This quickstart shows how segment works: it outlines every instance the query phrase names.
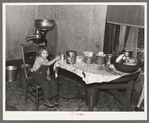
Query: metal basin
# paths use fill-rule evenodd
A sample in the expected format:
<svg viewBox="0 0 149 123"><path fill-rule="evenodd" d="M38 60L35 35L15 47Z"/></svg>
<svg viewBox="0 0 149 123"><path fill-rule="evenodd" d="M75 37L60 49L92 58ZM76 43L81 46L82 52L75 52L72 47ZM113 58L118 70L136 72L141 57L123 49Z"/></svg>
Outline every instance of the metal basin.
<svg viewBox="0 0 149 123"><path fill-rule="evenodd" d="M42 19L44 20L40 19L36 19L34 23L36 28L39 30L45 30L50 31L54 28L55 24L55 21L54 20L50 20Z"/></svg>
<svg viewBox="0 0 149 123"><path fill-rule="evenodd" d="M116 63L115 61L114 65L116 69L122 72L130 73L135 72L139 69L140 65L138 64L135 66L124 65L119 63Z"/></svg>

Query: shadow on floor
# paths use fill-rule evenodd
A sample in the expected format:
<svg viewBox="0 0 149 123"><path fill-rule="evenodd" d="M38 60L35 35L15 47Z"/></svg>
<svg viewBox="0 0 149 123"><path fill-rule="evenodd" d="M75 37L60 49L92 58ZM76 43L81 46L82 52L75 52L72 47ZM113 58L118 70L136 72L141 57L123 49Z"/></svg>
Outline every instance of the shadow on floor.
<svg viewBox="0 0 149 123"><path fill-rule="evenodd" d="M89 108L85 103L85 88L83 84L79 84L75 81L71 79L61 76L60 75L58 79L59 83L59 106L53 107L54 108L49 108L47 107L42 104L42 100L40 103L39 111L88 111L89 109ZM25 103L24 89L22 89L20 83L19 79L16 80L18 81L10 82L6 82L6 111L35 111L35 104L29 100L26 102ZM107 91L101 91L99 94L99 99L97 104L94 108L94 111L121 111L121 106L113 96ZM67 98L71 97L71 99L64 99L64 97L68 97Z"/></svg>

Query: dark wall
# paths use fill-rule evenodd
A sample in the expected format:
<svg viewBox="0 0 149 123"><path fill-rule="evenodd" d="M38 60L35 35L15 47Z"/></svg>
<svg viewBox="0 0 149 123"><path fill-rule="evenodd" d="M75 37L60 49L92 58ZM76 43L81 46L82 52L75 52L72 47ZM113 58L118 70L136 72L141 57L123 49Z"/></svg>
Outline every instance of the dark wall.
<svg viewBox="0 0 149 123"><path fill-rule="evenodd" d="M48 32L47 37L48 43L48 47L50 51L53 55L66 52L66 50L75 50L79 52L86 51L92 51L96 53L103 50L104 35L105 27L106 16L107 6L105 5L62 5L64 6L58 5L38 5L40 6L33 5L35 6L26 5L22 6L18 5L19 6L7 6L6 9L6 60L10 60L19 59L21 58L21 51L20 44L22 43L26 43L25 38L30 35L33 34L35 29L34 24L34 20L37 19L52 19L56 21L56 26L52 31Z"/></svg>
<svg viewBox="0 0 149 123"><path fill-rule="evenodd" d="M107 21L110 22L114 22L116 24L124 24L130 26L135 26L143 28L144 26L144 18L145 6L141 5L137 5L133 4L135 5L131 4L133 5L109 5L107 11Z"/></svg>
<svg viewBox="0 0 149 123"><path fill-rule="evenodd" d="M25 40L26 36L34 33L34 27L35 11L35 6L16 6L18 5L12 6L8 6L7 4L6 9L6 16L5 14L6 20L5 26L6 28L6 42L4 42L6 45L6 60L10 60L19 59L21 58L21 43L25 43Z"/></svg>

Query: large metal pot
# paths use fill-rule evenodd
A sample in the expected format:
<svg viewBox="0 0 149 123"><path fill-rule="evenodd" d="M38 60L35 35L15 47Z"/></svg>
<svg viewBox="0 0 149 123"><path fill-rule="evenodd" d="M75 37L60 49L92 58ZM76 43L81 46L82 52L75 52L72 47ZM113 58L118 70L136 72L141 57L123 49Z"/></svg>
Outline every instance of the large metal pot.
<svg viewBox="0 0 149 123"><path fill-rule="evenodd" d="M34 23L36 28L39 30L46 30L50 31L54 28L55 24L55 21L53 20L40 19L36 19Z"/></svg>

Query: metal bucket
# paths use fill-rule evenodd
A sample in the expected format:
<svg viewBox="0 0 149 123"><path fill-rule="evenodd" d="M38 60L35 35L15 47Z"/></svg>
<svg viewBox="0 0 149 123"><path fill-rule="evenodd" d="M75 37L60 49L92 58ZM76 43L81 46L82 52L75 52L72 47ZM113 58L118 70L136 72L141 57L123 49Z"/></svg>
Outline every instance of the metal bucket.
<svg viewBox="0 0 149 123"><path fill-rule="evenodd" d="M75 64L76 63L76 59L77 53L78 52L69 50L67 51L66 52L66 58L67 64Z"/></svg>
<svg viewBox="0 0 149 123"><path fill-rule="evenodd" d="M21 87L21 88L25 89L26 81L26 79L24 69L24 65L22 63L19 67L19 79ZM26 69L27 68L31 68L31 65L29 64L25 64Z"/></svg>
<svg viewBox="0 0 149 123"><path fill-rule="evenodd" d="M85 103L87 106L96 106L99 98L99 91L96 89L86 88L86 92Z"/></svg>
<svg viewBox="0 0 149 123"><path fill-rule="evenodd" d="M17 72L18 68L15 66L6 66L6 81L10 82L15 81L16 81L17 75L18 70Z"/></svg>

